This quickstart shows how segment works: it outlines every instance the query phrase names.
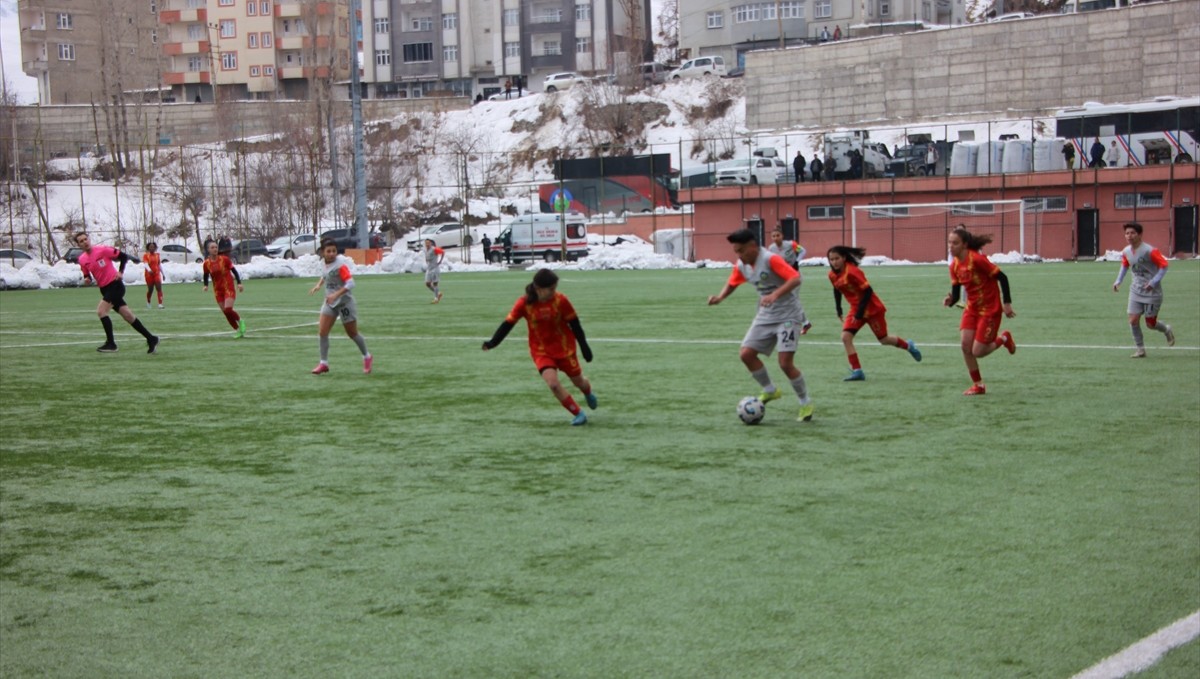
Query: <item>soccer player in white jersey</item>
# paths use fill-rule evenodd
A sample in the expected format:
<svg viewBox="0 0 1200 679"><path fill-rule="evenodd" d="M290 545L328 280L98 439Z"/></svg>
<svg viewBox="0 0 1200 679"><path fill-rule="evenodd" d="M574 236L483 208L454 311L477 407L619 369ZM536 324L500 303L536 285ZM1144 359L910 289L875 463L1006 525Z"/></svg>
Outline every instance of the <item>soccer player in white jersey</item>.
<svg viewBox="0 0 1200 679"><path fill-rule="evenodd" d="M770 252L780 255L790 266L798 271L799 263L806 255L806 249L797 242L784 239L782 230L777 228L772 231L772 244L767 247ZM800 335L806 335L812 326L807 317L802 316Z"/></svg>
<svg viewBox="0 0 1200 679"><path fill-rule="evenodd" d="M442 295L439 289L440 277L440 266L444 260L444 250L437 247L432 239L426 239L424 242L424 254L426 262L425 284L434 294L434 299L430 302L433 304L440 302Z"/></svg>
<svg viewBox="0 0 1200 679"><path fill-rule="evenodd" d="M777 348L779 364L798 397L800 405L798 421L811 422L814 408L809 396L804 376L794 363L797 340L805 312L796 292L802 282L800 274L779 256L761 247L754 233L747 229L741 229L726 236L737 257L732 273L720 293L708 298L708 305L717 305L743 283L751 282L760 294L757 313L741 345L740 358L763 390L760 399L764 404L782 397L781 391L773 384L760 355L769 355Z"/></svg>
<svg viewBox="0 0 1200 679"><path fill-rule="evenodd" d="M320 358L318 365L310 372L316 376L330 371L328 362L329 334L336 319L340 318L346 333L363 354L363 374L371 374L373 357L368 350L365 339L358 331L356 303L352 294L355 284L350 268L351 260L338 254L336 241L326 238L321 241L320 254L324 263L323 275L308 293L312 294L325 287L325 295L319 318L319 336Z"/></svg>
<svg viewBox="0 0 1200 679"><path fill-rule="evenodd" d="M1175 337L1171 325L1158 322L1158 316L1163 300L1162 280L1167 273L1168 261L1159 250L1143 241L1143 226L1135 221L1125 224L1124 233L1128 245L1122 252L1121 267L1112 289L1117 292L1128 271L1132 271L1133 279L1130 285L1127 312L1132 334L1136 348L1133 358L1144 358L1146 354L1140 322L1141 315L1145 315L1147 327L1163 333L1169 346L1175 346Z"/></svg>

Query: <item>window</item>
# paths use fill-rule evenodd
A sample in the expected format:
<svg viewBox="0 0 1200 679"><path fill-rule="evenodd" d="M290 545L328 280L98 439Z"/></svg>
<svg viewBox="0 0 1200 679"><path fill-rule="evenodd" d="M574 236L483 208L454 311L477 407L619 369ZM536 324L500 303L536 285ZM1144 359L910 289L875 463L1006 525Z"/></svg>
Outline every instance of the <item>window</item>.
<svg viewBox="0 0 1200 679"><path fill-rule="evenodd" d="M152 29L150 33L151 44L158 44L158 33L156 29Z"/></svg>
<svg viewBox="0 0 1200 679"><path fill-rule="evenodd" d="M433 26L432 19L431 17L415 17L410 20L410 30L418 32L423 31L431 31Z"/></svg>
<svg viewBox="0 0 1200 679"><path fill-rule="evenodd" d="M234 20L225 19L220 21L220 37L225 38L231 38L236 36L236 25Z"/></svg>
<svg viewBox="0 0 1200 679"><path fill-rule="evenodd" d="M197 41L205 39L205 27L201 24L190 24L187 28L187 37L189 41Z"/></svg>
<svg viewBox="0 0 1200 679"><path fill-rule="evenodd" d="M520 23L520 9L505 9L503 15L503 26L518 26Z"/></svg>
<svg viewBox="0 0 1200 679"><path fill-rule="evenodd" d="M815 0L814 7L814 18L829 18L832 14L832 7L831 9L832 0Z"/></svg>
<svg viewBox="0 0 1200 679"><path fill-rule="evenodd" d="M810 206L807 211L809 220L830 219L842 219L844 216L844 207L840 205L829 205L827 206Z"/></svg>
<svg viewBox="0 0 1200 679"><path fill-rule="evenodd" d="M379 34L386 34L390 33L390 17L377 17L373 20L374 28L374 33Z"/></svg>
<svg viewBox="0 0 1200 679"><path fill-rule="evenodd" d="M805 17L804 9L805 11L804 2L793 0L780 2L779 6L781 18L786 19L801 19Z"/></svg>
<svg viewBox="0 0 1200 679"><path fill-rule="evenodd" d="M442 15L442 28L445 30L455 30L458 26L458 18L457 13L447 13Z"/></svg>
<svg viewBox="0 0 1200 679"><path fill-rule="evenodd" d="M1115 208L1120 209L1147 208L1161 208L1163 205L1163 192L1140 192L1138 193L1117 193L1115 197Z"/></svg>
<svg viewBox="0 0 1200 679"><path fill-rule="evenodd" d="M271 8L272 6L270 0L262 0L260 3L260 15L265 16L271 15ZM273 67L266 67L271 68L273 73Z"/></svg>
<svg viewBox="0 0 1200 679"><path fill-rule="evenodd" d="M202 70L203 66L203 62L201 56L189 56L187 60L187 70L190 72L198 72Z"/></svg>
<svg viewBox="0 0 1200 679"><path fill-rule="evenodd" d="M251 66L249 69L249 73L250 77L260 77L260 66ZM251 2L249 6L254 5Z"/></svg>
<svg viewBox="0 0 1200 679"><path fill-rule="evenodd" d="M504 55L506 58L521 57L520 42L506 42L504 45Z"/></svg>
<svg viewBox="0 0 1200 679"><path fill-rule="evenodd" d="M258 47L258 34L252 32L247 34L247 48L253 49Z"/></svg>
<svg viewBox="0 0 1200 679"><path fill-rule="evenodd" d="M776 5L773 3L767 3L762 5L761 6L761 20L776 20Z"/></svg>
<svg viewBox="0 0 1200 679"><path fill-rule="evenodd" d="M457 45L445 45L443 48L443 62L453 63L459 61L459 49Z"/></svg>
<svg viewBox="0 0 1200 679"><path fill-rule="evenodd" d="M263 67L263 76L274 76L275 72L275 67L272 65L267 65Z"/></svg>
<svg viewBox="0 0 1200 679"><path fill-rule="evenodd" d="M547 41L543 43L543 50L542 54L545 56L554 56L561 55L561 47L559 41Z"/></svg>
<svg viewBox="0 0 1200 679"><path fill-rule="evenodd" d="M886 0L881 0L879 6L880 16L885 17L890 15L890 3Z"/></svg>
<svg viewBox="0 0 1200 679"><path fill-rule="evenodd" d="M1028 212L1065 212L1067 209L1067 198L1064 196L1054 196L1050 197L1025 197L1022 199L1024 203L1024 209Z"/></svg>
<svg viewBox="0 0 1200 679"><path fill-rule="evenodd" d="M271 48L273 44L273 35L270 31L261 33L260 42L261 46L265 48Z"/></svg>
<svg viewBox="0 0 1200 679"><path fill-rule="evenodd" d="M933 22L933 16L932 3L928 2L924 2L922 5L922 16L924 21L931 23Z"/></svg>
<svg viewBox="0 0 1200 679"><path fill-rule="evenodd" d="M536 13L531 16L531 22L536 24L547 23L557 23L562 21L563 12L561 7L544 7L535 9Z"/></svg>
<svg viewBox="0 0 1200 679"><path fill-rule="evenodd" d="M61 30L73 30L73 19L71 14L67 13L57 13L57 28Z"/></svg>
<svg viewBox="0 0 1200 679"><path fill-rule="evenodd" d="M186 0L186 9L198 9L206 7L206 0Z"/></svg>
<svg viewBox="0 0 1200 679"><path fill-rule="evenodd" d="M590 37L582 37L576 38L575 45L575 53L588 53L592 52L592 42Z"/></svg>
<svg viewBox="0 0 1200 679"><path fill-rule="evenodd" d="M150 13L155 14L157 13L157 4L155 0L152 0L149 5Z"/></svg>
<svg viewBox="0 0 1200 679"><path fill-rule="evenodd" d="M247 2L246 8L246 12L247 16L257 16L257 1ZM251 67L251 70L253 70L257 67Z"/></svg>
<svg viewBox="0 0 1200 679"><path fill-rule="evenodd" d="M430 41L425 43L419 43L405 44L403 47L403 59L404 63L428 62L433 62L433 45Z"/></svg>
<svg viewBox="0 0 1200 679"><path fill-rule="evenodd" d="M235 0L218 0L218 6L232 6L235 4Z"/></svg>
<svg viewBox="0 0 1200 679"><path fill-rule="evenodd" d="M732 11L734 16L735 24L739 24L756 21L760 20L760 6L756 4L748 4L734 7Z"/></svg>
<svg viewBox="0 0 1200 679"><path fill-rule="evenodd" d="M221 52L221 66L222 70L237 70L237 51Z"/></svg>
<svg viewBox="0 0 1200 679"><path fill-rule="evenodd" d="M75 61L75 49L73 44L58 44L58 56L60 61Z"/></svg>
<svg viewBox="0 0 1200 679"><path fill-rule="evenodd" d="M869 218L874 219L882 219L905 218L909 217L909 208L902 206L895 206L884 208L873 208L868 210Z"/></svg>
<svg viewBox="0 0 1200 679"><path fill-rule="evenodd" d="M714 12L708 12L706 16L707 18L707 29L717 29L723 27L723 12L719 11Z"/></svg>
<svg viewBox="0 0 1200 679"><path fill-rule="evenodd" d="M994 213L994 205L981 203L969 202L963 202L963 203L952 205L950 211L951 215L960 216L983 215L989 215Z"/></svg>
<svg viewBox="0 0 1200 679"><path fill-rule="evenodd" d="M380 66L390 66L392 62L391 50L375 50L375 65Z"/></svg>
<svg viewBox="0 0 1200 679"><path fill-rule="evenodd" d="M577 3L575 6L575 15L576 21L591 21L592 17L592 8L590 4Z"/></svg>

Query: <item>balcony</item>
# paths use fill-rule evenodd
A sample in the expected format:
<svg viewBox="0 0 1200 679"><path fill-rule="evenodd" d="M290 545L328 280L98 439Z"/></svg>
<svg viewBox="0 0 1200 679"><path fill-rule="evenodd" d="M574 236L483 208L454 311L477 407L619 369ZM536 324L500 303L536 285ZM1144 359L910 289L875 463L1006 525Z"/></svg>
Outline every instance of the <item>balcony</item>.
<svg viewBox="0 0 1200 679"><path fill-rule="evenodd" d="M171 10L164 10L159 13L159 23L167 25L178 23L194 23L207 21L207 10L203 8L197 9Z"/></svg>
<svg viewBox="0 0 1200 679"><path fill-rule="evenodd" d="M280 79L309 79L314 77L319 78L328 78L330 71L328 66L309 67L299 66L293 67L281 67L277 69Z"/></svg>
<svg viewBox="0 0 1200 679"><path fill-rule="evenodd" d="M274 16L283 18L294 17L301 17L305 12L306 6L298 2L285 2L283 3L274 5ZM326 16L333 13L333 3L329 2L317 2L315 8L317 16Z"/></svg>
<svg viewBox="0 0 1200 679"><path fill-rule="evenodd" d="M22 62L22 71L29 76L37 73L45 73L48 69L48 61L45 59L38 59Z"/></svg>
<svg viewBox="0 0 1200 679"><path fill-rule="evenodd" d="M276 47L280 50L295 50L313 47L314 41L313 36L280 36L276 35ZM330 37L326 35L322 35L315 38L315 44L318 49L327 49L331 43Z"/></svg>
<svg viewBox="0 0 1200 679"><path fill-rule="evenodd" d="M207 71L186 71L182 72L163 72L163 84L172 85L194 84L199 83L207 84L211 82L211 74Z"/></svg>
<svg viewBox="0 0 1200 679"><path fill-rule="evenodd" d="M209 54L211 51L211 45L209 41L195 41L191 42L163 43L163 54L167 56L175 56L187 54Z"/></svg>

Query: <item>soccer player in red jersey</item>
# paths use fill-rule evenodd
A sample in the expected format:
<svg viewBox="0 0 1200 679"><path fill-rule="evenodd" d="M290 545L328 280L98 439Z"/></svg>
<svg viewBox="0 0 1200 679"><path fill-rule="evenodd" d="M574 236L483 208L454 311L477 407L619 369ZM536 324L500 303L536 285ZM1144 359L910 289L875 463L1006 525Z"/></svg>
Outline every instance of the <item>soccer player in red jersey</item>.
<svg viewBox="0 0 1200 679"><path fill-rule="evenodd" d="M580 355L589 363L593 356L575 310L567 297L556 290L558 276L550 269L541 269L535 275L532 283L526 286L525 295L518 299L491 339L483 342L482 349L488 351L499 345L519 320L523 318L527 322L530 353L541 376L557 399L573 415L572 426L585 425L589 419L560 382L558 372L563 372L584 395L588 407L594 410L598 407L598 401L587 378L583 374L576 353L577 341Z"/></svg>
<svg viewBox="0 0 1200 679"><path fill-rule="evenodd" d="M207 256L203 264L203 290L207 291L211 277L216 301L232 328L236 331L235 338L242 338L245 333L245 325L233 307L237 292L245 292L239 275L232 261L227 255L218 253L218 242L209 242L207 246Z"/></svg>
<svg viewBox="0 0 1200 679"><path fill-rule="evenodd" d="M864 325L868 325L881 344L892 346L908 351L917 362L921 362L922 356L915 343L887 333L886 308L869 283L858 265L865 254L865 249L839 245L828 249L827 257L831 270L828 275L834 290L835 308L839 319L843 320L842 340L852 372L843 381L861 381L866 379L854 345L854 336ZM844 317L842 303L843 296L853 311L849 317Z"/></svg>
<svg viewBox="0 0 1200 679"><path fill-rule="evenodd" d="M951 258L949 268L953 288L943 301L944 306L951 307L958 301L961 292L965 287L966 303L960 325L961 347L965 363L974 384L963 393L969 396L986 394L979 367L978 360L1003 347L1012 355L1016 350L1015 342L1009 331L999 332L1002 316L1015 317L1007 276L981 252L981 248L992 241L991 235L973 235L961 224L947 237Z"/></svg>
<svg viewBox="0 0 1200 679"><path fill-rule="evenodd" d="M96 310L106 335L106 343L96 349L101 353L112 353L118 351L113 332L113 327L108 315L111 310L116 309L123 319L128 323L148 341L148 353L155 353L159 338L148 331L128 306L124 299L125 287L121 276L128 261L139 261L135 258L110 246L92 245L89 236L84 231L74 234L73 241L84 251L79 257L78 262L84 278L85 285L89 285L93 282L99 287L102 299ZM120 262L120 272L113 264L114 259Z"/></svg>
<svg viewBox="0 0 1200 679"><path fill-rule="evenodd" d="M146 298L147 308L151 308L152 292L157 291L158 308L163 308L163 292L162 288L163 278L161 263L161 257L157 251L157 244L149 241L146 245L145 251L142 256L142 262L145 266L145 277L147 288Z"/></svg>

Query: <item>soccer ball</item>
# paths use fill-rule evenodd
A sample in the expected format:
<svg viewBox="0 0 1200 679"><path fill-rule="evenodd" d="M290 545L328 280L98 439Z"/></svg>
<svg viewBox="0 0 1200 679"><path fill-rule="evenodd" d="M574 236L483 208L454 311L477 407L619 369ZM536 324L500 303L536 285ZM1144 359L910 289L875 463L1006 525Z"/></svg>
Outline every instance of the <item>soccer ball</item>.
<svg viewBox="0 0 1200 679"><path fill-rule="evenodd" d="M747 425L755 425L761 422L765 413L765 406L759 398L754 396L748 396L740 400L737 406L737 413L742 422Z"/></svg>

